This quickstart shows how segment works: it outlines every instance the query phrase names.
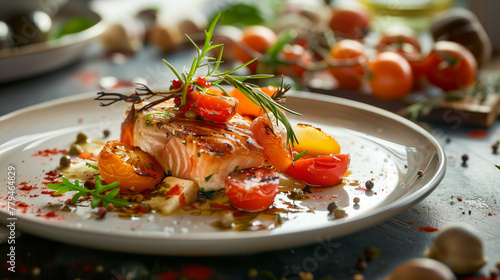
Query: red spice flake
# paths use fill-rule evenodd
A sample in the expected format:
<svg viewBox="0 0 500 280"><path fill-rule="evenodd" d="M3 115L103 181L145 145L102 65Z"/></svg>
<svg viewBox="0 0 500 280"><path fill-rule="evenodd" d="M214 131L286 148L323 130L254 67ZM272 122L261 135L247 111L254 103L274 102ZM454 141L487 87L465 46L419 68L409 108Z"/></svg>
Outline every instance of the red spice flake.
<svg viewBox="0 0 500 280"><path fill-rule="evenodd" d="M48 194L52 196L53 197L59 197L63 195L64 194L59 194L57 195L53 194L57 191L42 191L41 194Z"/></svg>
<svg viewBox="0 0 500 280"><path fill-rule="evenodd" d="M413 224L414 222L413 221L409 221L408 224Z"/></svg>
<svg viewBox="0 0 500 280"><path fill-rule="evenodd" d="M69 152L65 149L62 149L55 148L51 149L47 149L38 151L34 154L31 156L39 156L46 157L59 154L66 154Z"/></svg>
<svg viewBox="0 0 500 280"><path fill-rule="evenodd" d="M46 180L46 182L41 182L46 185L48 184L57 183L61 183L60 179L59 181L58 179L62 177L62 174L59 173L53 170L46 172L45 175L44 180Z"/></svg>
<svg viewBox="0 0 500 280"><path fill-rule="evenodd" d="M182 192L183 188L182 188L178 185L173 186L166 194L166 198L167 197L175 195L180 195Z"/></svg>
<svg viewBox="0 0 500 280"><path fill-rule="evenodd" d="M460 202L462 202L462 198L458 197L457 200Z"/></svg>
<svg viewBox="0 0 500 280"><path fill-rule="evenodd" d="M438 228L427 226L420 226L418 227L421 232L434 232L439 230Z"/></svg>
<svg viewBox="0 0 500 280"><path fill-rule="evenodd" d="M364 187L359 187L355 188L355 190L368 191L368 189Z"/></svg>
<svg viewBox="0 0 500 280"><path fill-rule="evenodd" d="M49 212L44 214L41 214L41 210L37 211L37 216L41 217L50 218L55 218L59 217L55 211L55 210Z"/></svg>
<svg viewBox="0 0 500 280"><path fill-rule="evenodd" d="M29 185L28 186L28 182L21 182L17 184L21 187L18 187L18 190L29 191L34 190L32 189L37 189L37 187Z"/></svg>
<svg viewBox="0 0 500 280"><path fill-rule="evenodd" d="M491 216L496 215L490 212L489 214L488 212L488 216Z"/></svg>
<svg viewBox="0 0 500 280"><path fill-rule="evenodd" d="M471 131L470 131L468 135L469 138L483 138L487 136L488 136L488 132L486 130L482 129L475 129Z"/></svg>
<svg viewBox="0 0 500 280"><path fill-rule="evenodd" d="M16 204L17 207L21 207L26 208L30 206L27 204L27 203L19 201L17 201Z"/></svg>

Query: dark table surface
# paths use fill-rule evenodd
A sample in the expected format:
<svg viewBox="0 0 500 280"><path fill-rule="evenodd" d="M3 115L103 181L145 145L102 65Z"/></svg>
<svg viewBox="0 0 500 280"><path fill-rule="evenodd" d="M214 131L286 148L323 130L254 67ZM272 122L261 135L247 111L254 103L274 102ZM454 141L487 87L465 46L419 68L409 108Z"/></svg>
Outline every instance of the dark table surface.
<svg viewBox="0 0 500 280"><path fill-rule="evenodd" d="M422 201L409 209L383 222L344 237L327 240L329 244L314 243L310 245L252 254L210 257L192 257L141 255L103 251L64 244L20 232L16 240L18 271L14 274L6 270L7 266L3 261L0 270L0 279L30 279L34 275L41 279L149 279L156 275L161 279L178 279L168 277L196 271L204 275L214 274L213 279L247 279L258 271L258 279L298 279L299 272L310 272L317 279L353 279L355 274L362 274L367 279L381 279L388 275L396 266L405 260L423 256L422 252L428 247L439 232L422 231L422 227L442 228L445 224L455 221L465 222L475 227L480 233L489 262L474 277L487 276L500 259L500 171L494 166L500 164L500 155L493 153L491 146L500 139L500 121L496 121L493 126L481 130L482 134L480 138L475 137L478 128L461 126L461 124L419 123L433 134L443 147L447 156L447 173L437 189ZM61 69L30 79L0 84L0 117L22 108L43 102L84 92L98 92L99 88L99 78L106 76L113 76L125 81L130 81L137 77L143 78L151 85L160 85L174 79L160 59L164 58L180 69L193 55L191 48L165 54L150 46L121 63L114 63L100 51L99 44L94 44L84 55L83 59ZM359 268L358 261L368 245L381 249L379 258L368 262L366 268ZM9 247L4 238L0 248L1 260L7 255ZM462 165L462 157L466 153L469 159L466 165ZM321 248L326 249L321 257L315 253Z"/></svg>

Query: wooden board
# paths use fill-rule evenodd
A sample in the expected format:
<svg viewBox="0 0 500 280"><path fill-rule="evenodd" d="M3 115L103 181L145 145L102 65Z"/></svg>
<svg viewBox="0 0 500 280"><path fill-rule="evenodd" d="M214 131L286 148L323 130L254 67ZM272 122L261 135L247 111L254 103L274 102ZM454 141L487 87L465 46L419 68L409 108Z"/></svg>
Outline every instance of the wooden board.
<svg viewBox="0 0 500 280"><path fill-rule="evenodd" d="M467 96L463 100L451 101L445 101L438 107L433 110L428 114L424 116L419 116L419 120L431 121L435 122L475 126L485 127L489 127L497 120L500 109L500 93L489 93L485 101L481 101L479 97L475 97L471 95ZM349 99L373 105L404 116L409 117L405 109L411 104L402 100L388 101L377 99L370 95L359 92L339 89L331 90L333 89L309 88L310 91Z"/></svg>

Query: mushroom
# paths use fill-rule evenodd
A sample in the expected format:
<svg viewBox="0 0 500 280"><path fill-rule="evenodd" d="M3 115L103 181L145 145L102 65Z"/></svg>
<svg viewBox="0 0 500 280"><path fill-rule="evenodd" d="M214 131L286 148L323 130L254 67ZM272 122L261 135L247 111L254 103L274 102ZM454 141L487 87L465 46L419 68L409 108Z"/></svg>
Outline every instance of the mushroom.
<svg viewBox="0 0 500 280"><path fill-rule="evenodd" d="M464 223L452 223L445 226L428 249L424 251L424 255L430 258L438 260L445 264L457 275L471 274L477 271L487 263L487 259L483 254L483 243L473 227Z"/></svg>
<svg viewBox="0 0 500 280"><path fill-rule="evenodd" d="M438 261L432 259L422 258L416 258L404 262L394 269L394 271L387 277L383 280L396 280L400 279L411 280L452 280L456 279L452 271L444 264Z"/></svg>
<svg viewBox="0 0 500 280"><path fill-rule="evenodd" d="M456 279L452 271L444 264L438 261L432 259L424 258L415 258L404 262L394 269L392 273L387 277L383 280L398 280L402 279L409 280L452 280Z"/></svg>

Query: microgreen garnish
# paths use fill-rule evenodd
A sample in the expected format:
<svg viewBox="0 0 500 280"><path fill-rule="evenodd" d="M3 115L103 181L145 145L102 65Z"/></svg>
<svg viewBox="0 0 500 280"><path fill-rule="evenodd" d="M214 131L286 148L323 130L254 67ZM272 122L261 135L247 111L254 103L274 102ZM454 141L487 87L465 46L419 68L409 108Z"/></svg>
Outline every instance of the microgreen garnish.
<svg viewBox="0 0 500 280"><path fill-rule="evenodd" d="M204 178L207 183L214 174L213 173L209 175Z"/></svg>
<svg viewBox="0 0 500 280"><path fill-rule="evenodd" d="M495 165L499 170L500 170L500 165Z"/></svg>
<svg viewBox="0 0 500 280"><path fill-rule="evenodd" d="M241 92L254 103L263 108L270 120L269 111L275 116L276 125L280 122L284 125L287 131L287 137L286 146L289 150L298 141L293 129L284 112L288 112L297 115L301 115L279 104L290 87L282 85L278 90L276 94L270 97L266 94L256 85L247 82L247 80L253 80L273 77L273 75L264 74L260 74L244 76L234 75L235 72L245 67L255 61L254 59L232 70L218 71L222 62L223 44L211 45L212 38L216 24L220 16L219 14L211 24L208 31L205 31L206 38L202 48L198 47L194 41L187 35L186 35L196 49L197 55L194 59L189 69L182 72L177 71L168 61L162 60L170 69L180 83L180 87L172 88L167 91L155 92L145 85L139 84L134 94L128 95L117 93L111 93L99 92L96 100L105 101L109 101L106 103L101 102L100 106L107 106L120 101L132 102L136 104L153 97L162 97L139 109L144 110L152 107L171 98L180 97L180 108L187 103L187 92L194 91L206 92L207 88L199 84L196 77L202 68L206 68L206 75L202 78L221 90L225 95L231 96L222 85L229 85L237 89ZM221 48L217 58L208 55L210 52L217 48Z"/></svg>
<svg viewBox="0 0 500 280"><path fill-rule="evenodd" d="M116 196L119 192L119 188L116 188L119 182L115 182L111 184L105 185L102 184L101 179L97 174L95 184L95 189L92 190L80 185L79 180L75 180L73 183L66 178L62 176L62 183L52 184L47 184L47 187L57 191L53 195L57 195L65 193L69 191L77 191L72 198L72 203L76 203L81 197L88 197L89 193L92 197L91 204L92 209L98 207L101 203L105 207L110 204L111 204L117 207L123 207L131 204L130 202L124 199L118 198Z"/></svg>
<svg viewBox="0 0 500 280"><path fill-rule="evenodd" d="M86 166L92 168L96 170L98 170L98 167L95 165L91 164L87 162L86 161Z"/></svg>
<svg viewBox="0 0 500 280"><path fill-rule="evenodd" d="M309 150L306 150L298 154L293 157L293 161L296 161L305 155L308 151Z"/></svg>

